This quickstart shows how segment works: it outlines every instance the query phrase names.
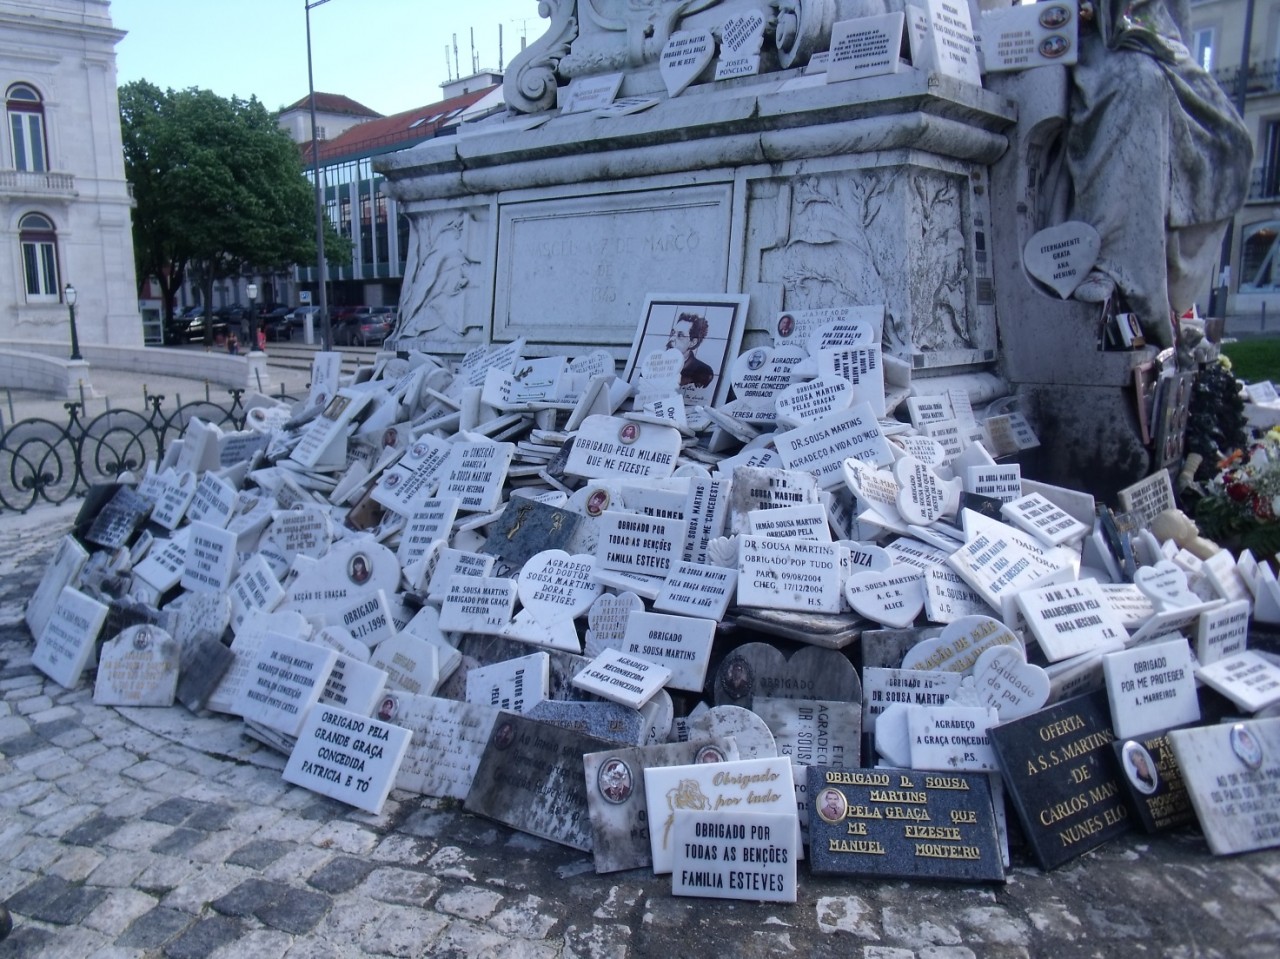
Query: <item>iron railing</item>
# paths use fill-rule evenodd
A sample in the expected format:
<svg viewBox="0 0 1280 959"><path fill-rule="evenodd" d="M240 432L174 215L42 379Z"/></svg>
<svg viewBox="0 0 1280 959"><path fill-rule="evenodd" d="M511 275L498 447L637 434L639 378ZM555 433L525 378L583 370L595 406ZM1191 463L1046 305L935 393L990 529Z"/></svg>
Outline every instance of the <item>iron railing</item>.
<svg viewBox="0 0 1280 959"><path fill-rule="evenodd" d="M82 402L66 402L68 421L64 424L41 418L22 419L0 431L0 511L24 512L41 503L57 504L84 493L94 485L117 481L123 473L140 473L151 459L159 463L169 445L184 434L192 418L235 430L243 429L247 412L241 401L243 389L230 389L230 402L220 403L207 399L185 403L168 413L163 410L164 395L147 396L148 411L113 409L85 421Z"/></svg>
<svg viewBox="0 0 1280 959"><path fill-rule="evenodd" d="M1274 93L1280 90L1280 60L1271 59L1259 62L1250 62L1245 71L1245 93L1250 97ZM1242 70L1240 65L1213 70L1212 75L1224 92L1234 101L1238 93Z"/></svg>

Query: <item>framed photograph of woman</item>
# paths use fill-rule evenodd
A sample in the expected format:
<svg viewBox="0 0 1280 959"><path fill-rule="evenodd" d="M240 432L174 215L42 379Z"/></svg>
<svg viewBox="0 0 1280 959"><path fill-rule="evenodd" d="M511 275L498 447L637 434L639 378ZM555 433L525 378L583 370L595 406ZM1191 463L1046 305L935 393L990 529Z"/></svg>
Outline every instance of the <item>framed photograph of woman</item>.
<svg viewBox="0 0 1280 959"><path fill-rule="evenodd" d="M744 329L749 296L745 294L648 294L641 319L623 374L628 383L637 383L646 360L651 354L673 349L680 354L678 390L688 407L723 404L729 391L728 366L737 355Z"/></svg>

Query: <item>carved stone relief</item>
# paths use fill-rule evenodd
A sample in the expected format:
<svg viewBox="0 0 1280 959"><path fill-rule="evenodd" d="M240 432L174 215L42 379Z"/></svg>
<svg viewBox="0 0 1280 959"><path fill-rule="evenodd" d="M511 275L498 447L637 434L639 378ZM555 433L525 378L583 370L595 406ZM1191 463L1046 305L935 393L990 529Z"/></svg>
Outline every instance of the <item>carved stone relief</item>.
<svg viewBox="0 0 1280 959"><path fill-rule="evenodd" d="M486 206L439 211L410 213L410 237L407 255L408 270L403 283L400 305L400 319L394 337L412 337L432 334L445 339L465 337L469 330L485 327L487 318L487 283L481 278L485 230L479 219L488 219Z"/></svg>
<svg viewBox="0 0 1280 959"><path fill-rule="evenodd" d="M989 310L978 309L969 224L973 222L968 185L962 176L915 166L895 166L800 176L776 182L771 190L753 190L752 219L773 219L774 235L749 254L748 279L782 288L781 309L804 310L855 304L885 303L887 311L883 346L899 356L910 357L916 368L980 363L995 346L995 329Z"/></svg>

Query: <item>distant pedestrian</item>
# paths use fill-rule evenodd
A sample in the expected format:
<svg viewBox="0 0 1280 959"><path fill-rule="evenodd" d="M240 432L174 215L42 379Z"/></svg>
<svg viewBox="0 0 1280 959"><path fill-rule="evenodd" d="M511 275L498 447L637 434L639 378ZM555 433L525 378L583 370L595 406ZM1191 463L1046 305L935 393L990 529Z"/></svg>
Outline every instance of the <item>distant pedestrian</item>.
<svg viewBox="0 0 1280 959"><path fill-rule="evenodd" d="M238 355L239 343L237 336L233 333L228 335L227 340L227 345L228 353L232 355Z"/></svg>

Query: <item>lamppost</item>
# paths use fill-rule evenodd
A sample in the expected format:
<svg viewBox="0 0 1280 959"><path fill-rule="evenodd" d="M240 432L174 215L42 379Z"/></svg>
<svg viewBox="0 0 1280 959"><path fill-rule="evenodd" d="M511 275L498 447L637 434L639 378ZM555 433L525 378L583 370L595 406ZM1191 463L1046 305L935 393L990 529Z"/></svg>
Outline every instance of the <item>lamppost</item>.
<svg viewBox="0 0 1280 959"><path fill-rule="evenodd" d="M256 300L259 291L256 283L249 282L246 287L246 294L249 300L248 319L249 352L259 351L257 332L256 313Z"/></svg>
<svg viewBox="0 0 1280 959"><path fill-rule="evenodd" d="M77 297L77 290L68 282L64 289L64 298L69 310L70 332L71 349L70 360L75 361L83 360L79 347L75 308Z"/></svg>
<svg viewBox="0 0 1280 959"><path fill-rule="evenodd" d="M314 184L319 304L322 334L322 349L327 351L332 348L332 338L327 296L327 265L325 253L322 190L320 176L320 160L318 146L317 117L313 74L310 17L310 11L329 0L304 0L306 13L306 32L312 155Z"/></svg>

